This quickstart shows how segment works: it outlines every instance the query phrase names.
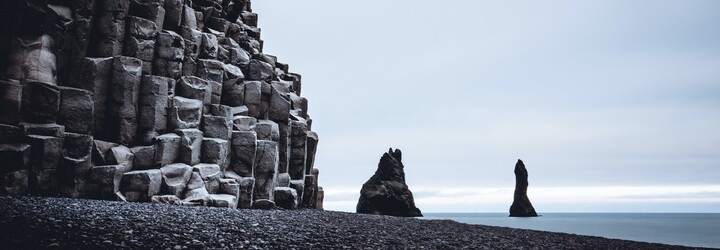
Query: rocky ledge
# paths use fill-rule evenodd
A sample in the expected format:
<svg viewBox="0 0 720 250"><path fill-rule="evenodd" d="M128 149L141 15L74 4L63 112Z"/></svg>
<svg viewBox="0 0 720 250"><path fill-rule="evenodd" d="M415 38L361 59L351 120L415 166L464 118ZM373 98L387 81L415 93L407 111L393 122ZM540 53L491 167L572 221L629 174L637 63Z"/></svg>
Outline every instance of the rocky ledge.
<svg viewBox="0 0 720 250"><path fill-rule="evenodd" d="M70 249L216 249L220 248L239 249L457 249L465 248L470 249L690 249L685 247L618 240L596 237L466 224L445 220L428 220L303 209L291 211L285 210L240 210L206 207L186 207L144 203L134 203L64 198L21 197L15 198L0 196L0 241L5 249L36 249L47 248Z"/></svg>

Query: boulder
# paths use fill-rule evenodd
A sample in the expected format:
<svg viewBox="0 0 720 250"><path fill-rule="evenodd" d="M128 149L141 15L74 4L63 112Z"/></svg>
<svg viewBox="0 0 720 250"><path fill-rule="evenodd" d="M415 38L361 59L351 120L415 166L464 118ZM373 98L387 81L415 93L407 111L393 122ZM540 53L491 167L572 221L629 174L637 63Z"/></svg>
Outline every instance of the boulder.
<svg viewBox="0 0 720 250"><path fill-rule="evenodd" d="M106 131L109 135L109 139L124 145L134 145L137 128L137 114L138 102L142 71L142 61L136 58L122 57L114 57L111 83L109 89L109 97L107 101L107 114Z"/></svg>
<svg viewBox="0 0 720 250"><path fill-rule="evenodd" d="M82 89L67 87L59 87L61 97L58 118L58 123L65 126L65 131L76 133L90 134L93 132L92 127L94 120L94 96L92 92Z"/></svg>
<svg viewBox="0 0 720 250"><path fill-rule="evenodd" d="M107 164L118 165L123 165L128 169L132 169L134 161L134 155L128 147L121 145L109 149Z"/></svg>
<svg viewBox="0 0 720 250"><path fill-rule="evenodd" d="M238 181L239 185L239 189L238 208L251 208L253 205L253 197L255 182L255 177L241 177Z"/></svg>
<svg viewBox="0 0 720 250"><path fill-rule="evenodd" d="M226 140L219 139L213 138L203 138L202 146L201 151L201 163L217 164L223 172L227 169L230 163L230 142Z"/></svg>
<svg viewBox="0 0 720 250"><path fill-rule="evenodd" d="M166 59L158 58L156 57L152 62L152 74L155 75L162 76L174 79L177 79L183 76L184 69L183 66L184 61L174 61Z"/></svg>
<svg viewBox="0 0 720 250"><path fill-rule="evenodd" d="M232 118L233 119L233 123L234 129L232 130L243 131L249 131L253 129L257 122L257 119L253 117L241 115L237 115Z"/></svg>
<svg viewBox="0 0 720 250"><path fill-rule="evenodd" d="M224 69L224 74L223 81L225 82L229 80L240 80L244 79L244 75L241 69L238 67L232 64L225 64L223 65Z"/></svg>
<svg viewBox="0 0 720 250"><path fill-rule="evenodd" d="M253 196L256 201L259 199L266 199L273 200L273 191L275 187L276 176L278 167L278 153L277 142L262 140L257 140L257 150L255 160L254 172L255 182L255 188Z"/></svg>
<svg viewBox="0 0 720 250"><path fill-rule="evenodd" d="M184 97L201 101L205 105L209 105L211 100L212 89L208 81L198 77L192 76L182 76L176 85L176 95Z"/></svg>
<svg viewBox="0 0 720 250"><path fill-rule="evenodd" d="M90 168L88 172L88 181L86 191L87 198L110 200L115 200L115 193L119 191L120 184L122 177L125 172L125 167L121 165L110 165L106 166L95 166Z"/></svg>
<svg viewBox="0 0 720 250"><path fill-rule="evenodd" d="M257 138L255 132L251 131L233 131L233 136L231 144L231 148L233 159L229 168L241 176L248 177L253 176L257 147Z"/></svg>
<svg viewBox="0 0 720 250"><path fill-rule="evenodd" d="M195 129L180 129L175 132L181 137L180 149L179 154L179 161L186 164L191 165L195 165L200 163L201 149L203 137L203 132L199 130Z"/></svg>
<svg viewBox="0 0 720 250"><path fill-rule="evenodd" d="M296 190L292 188L288 187L276 187L274 190L274 200L276 205L283 208L288 209L296 209L298 206L298 196Z"/></svg>
<svg viewBox="0 0 720 250"><path fill-rule="evenodd" d="M256 132L258 140L264 140L279 141L280 134L278 124L270 120L259 120L254 127L254 131Z"/></svg>
<svg viewBox="0 0 720 250"><path fill-rule="evenodd" d="M291 180L290 183L289 187L294 189L296 192L298 196L298 198L301 204L302 201L304 189L305 180L303 179L301 180Z"/></svg>
<svg viewBox="0 0 720 250"><path fill-rule="evenodd" d="M86 196L87 186L87 179L86 175L92 166L91 160L86 158L74 158L66 156L61 159L61 160L56 172L58 191L62 196L75 198L84 197Z"/></svg>
<svg viewBox="0 0 720 250"><path fill-rule="evenodd" d="M312 170L314 167L315 157L317 150L317 146L319 141L318 136L315 132L311 131L307 131L306 136L307 134L306 149L306 174L310 174L307 170Z"/></svg>
<svg viewBox="0 0 720 250"><path fill-rule="evenodd" d="M288 173L289 164L290 142L290 136L291 130L290 132L291 127L288 121L278 123L279 133L279 141L278 139L279 145L279 173Z"/></svg>
<svg viewBox="0 0 720 250"><path fill-rule="evenodd" d="M306 131L308 130L306 122L300 121L291 121L290 138L290 151L289 166L288 173L290 173L292 179L302 179L307 172L306 163L306 149L307 136Z"/></svg>
<svg viewBox="0 0 720 250"><path fill-rule="evenodd" d="M202 179L198 172L193 172L191 176L190 181L188 182L186 190L183 196L183 201L190 204L199 205L204 205L208 203L209 197L209 193L206 188L205 184Z"/></svg>
<svg viewBox="0 0 720 250"><path fill-rule="evenodd" d="M261 113L262 97L262 82L258 81L244 81L244 104L248 109L248 115L259 119L263 118Z"/></svg>
<svg viewBox="0 0 720 250"><path fill-rule="evenodd" d="M55 123L60 105L60 92L58 87L47 83L37 82L25 82L23 86L21 108L23 121L32 123L45 124Z"/></svg>
<svg viewBox="0 0 720 250"><path fill-rule="evenodd" d="M174 80L166 77L149 75L142 75L139 95L138 120L138 138L140 143L147 145L151 143L153 138L166 131L167 127L167 115L168 93L169 95L168 86L174 85L169 82Z"/></svg>
<svg viewBox="0 0 720 250"><path fill-rule="evenodd" d="M193 173L193 169L191 166L181 163L174 163L176 164L171 164L161 167L160 169L162 177L161 193L166 194L170 194L174 196L182 196Z"/></svg>
<svg viewBox="0 0 720 250"><path fill-rule="evenodd" d="M36 135L27 135L27 143L31 146L30 163L33 169L39 170L40 169L56 169L62 156L62 151L64 143L64 138ZM6 161L0 161L1 162L6 163Z"/></svg>
<svg viewBox="0 0 720 250"><path fill-rule="evenodd" d="M169 108L168 119L168 128L172 130L173 129L184 129L199 128L201 120L203 109L203 104L201 100L190 99L178 96L173 97L173 105Z"/></svg>
<svg viewBox="0 0 720 250"><path fill-rule="evenodd" d="M158 169L153 169L149 170L141 170L124 173L121 180L120 190L127 201L133 202L142 201L149 201L151 197L159 193L161 188L162 180L162 172Z"/></svg>
<svg viewBox="0 0 720 250"><path fill-rule="evenodd" d="M155 162L154 166L159 167L167 165L176 162L179 156L180 151L181 139L182 139L179 135L175 134L164 134L154 138L155 152L154 158Z"/></svg>
<svg viewBox="0 0 720 250"><path fill-rule="evenodd" d="M75 67L81 64L86 55L89 53L89 44L92 36L91 34L93 25L94 9L97 6L91 1L79 1L73 6L66 6L72 9L73 14L71 18L73 19L72 23L66 26L69 32L65 33L63 38L59 38L60 42L58 47L62 47L62 52L59 53L57 69L61 79L67 79L66 82L77 82L80 73ZM62 14L66 18L70 16L69 13Z"/></svg>
<svg viewBox="0 0 720 250"><path fill-rule="evenodd" d="M210 81L210 85L212 89L211 102L211 104L216 105L221 104L222 93L222 89L223 87L221 83L220 82Z"/></svg>
<svg viewBox="0 0 720 250"><path fill-rule="evenodd" d="M303 190L303 194L301 203L301 207L306 208L315 208L317 195L317 177L313 175L306 175L304 178Z"/></svg>
<svg viewBox="0 0 720 250"><path fill-rule="evenodd" d="M185 48L185 40L178 34L170 30L164 30L159 33L156 39L155 50L155 56L153 59L153 74L167 77L175 79L179 78L182 74L182 64L184 60Z"/></svg>
<svg viewBox="0 0 720 250"><path fill-rule="evenodd" d="M277 186L280 187L289 187L290 185L290 180L291 182L290 175L287 173L279 173L277 179Z"/></svg>
<svg viewBox="0 0 720 250"><path fill-rule="evenodd" d="M155 167L155 146L140 146L134 147L130 149L134 156L133 164L132 166L133 170L143 170L153 168Z"/></svg>
<svg viewBox="0 0 720 250"><path fill-rule="evenodd" d="M363 185L357 207L357 213L372 214L377 214L407 217L417 217L422 216L421 212L415 205L412 193L405 182L404 166L402 163L402 152L398 149L392 151L392 147L388 152L383 155L378 165L378 168L373 176Z"/></svg>
<svg viewBox="0 0 720 250"><path fill-rule="evenodd" d="M100 135L105 133L106 102L108 94L111 77L112 68L114 59L112 57L96 58L85 57L79 67L80 67L79 72L80 71L78 83L76 83L76 87L84 89L93 92L93 99L94 121L93 126L95 135Z"/></svg>
<svg viewBox="0 0 720 250"><path fill-rule="evenodd" d="M126 23L126 29L127 37L124 42L124 47L123 51L124 55L137 58L143 61L143 70L144 74L151 74L152 59L154 58L155 38L157 36L158 30L156 24L150 20L144 18L133 16L128 16Z"/></svg>
<svg viewBox="0 0 720 250"><path fill-rule="evenodd" d="M205 184L206 190L212 194L216 194L220 188L220 180L223 176L219 166L215 164L198 164L193 167L193 171L199 173L200 176Z"/></svg>
<svg viewBox="0 0 720 250"><path fill-rule="evenodd" d="M91 160L92 150L94 143L93 136L85 134L69 133L65 133L64 143L63 148L63 156L69 157L77 159L84 159Z"/></svg>
<svg viewBox="0 0 720 250"><path fill-rule="evenodd" d="M181 27L183 15L183 10L184 10L183 6L185 5L185 0L165 0L164 3L165 15L163 28L170 30L175 30Z"/></svg>
<svg viewBox="0 0 720 250"><path fill-rule="evenodd" d="M538 216L527 195L528 181L528 172L522 160L518 159L514 171L516 183L514 194L514 199L512 204L509 210L510 214L509 217L534 217Z"/></svg>
<svg viewBox="0 0 720 250"><path fill-rule="evenodd" d="M177 62L182 62L185 57L185 41L182 36L179 35L173 31L169 30L164 30L158 34L155 45L155 59L160 59L168 61Z"/></svg>
<svg viewBox="0 0 720 250"><path fill-rule="evenodd" d="M270 100L270 108L268 114L269 119L279 122L284 122L288 120L290 112L291 107L291 103L289 99L283 94L273 87L272 90Z"/></svg>
<svg viewBox="0 0 720 250"><path fill-rule="evenodd" d="M215 116L219 116L228 118L232 118L233 116L233 107L217 104L213 104L209 106L210 115Z"/></svg>
<svg viewBox="0 0 720 250"><path fill-rule="evenodd" d="M198 30L193 27L193 28L187 26L183 26L182 29L181 35L185 41L185 49L184 54L186 58L197 59L200 52L200 48L202 44L202 32Z"/></svg>
<svg viewBox="0 0 720 250"><path fill-rule="evenodd" d="M35 155L39 154L42 151L47 151L48 155L39 156L34 156L31 162L36 164L32 174L36 174L38 179L33 184L36 189L39 193L50 194L60 193L66 196L73 197L80 197L85 196L86 186L87 181L86 178L87 171L93 166L91 160L93 141L92 136L83 134L67 133L64 139L49 137L40 138L36 137L28 139L39 147L33 150ZM54 148L45 148L44 146L50 146ZM42 146L36 144L47 144Z"/></svg>
<svg viewBox="0 0 720 250"><path fill-rule="evenodd" d="M98 140L93 140L92 156L93 164L97 166L108 165L109 161L109 155L112 148L119 146L119 144Z"/></svg>
<svg viewBox="0 0 720 250"><path fill-rule="evenodd" d="M225 80L222 85L221 101L220 103L224 105L233 106L240 106L244 105L244 100L245 92L244 82L240 79L231 79L229 80Z"/></svg>
<svg viewBox="0 0 720 250"><path fill-rule="evenodd" d="M218 192L220 194L229 194L238 197L240 193L240 185L237 179L233 178L228 178L226 175L226 178L221 178L219 182L220 186Z"/></svg>
<svg viewBox="0 0 720 250"><path fill-rule="evenodd" d="M144 18L149 20L153 22L158 30L162 29L164 25L165 14L164 1L142 1L144 2L136 1L131 1L130 11L129 14Z"/></svg>
<svg viewBox="0 0 720 250"><path fill-rule="evenodd" d="M209 81L213 81L219 83L224 83L225 66L222 62L212 59L197 59L197 75L200 77Z"/></svg>
<svg viewBox="0 0 720 250"><path fill-rule="evenodd" d="M188 56L186 56L183 61L181 67L181 75L184 76L196 76L197 74L197 58L193 58Z"/></svg>
<svg viewBox="0 0 720 250"><path fill-rule="evenodd" d="M118 56L122 54L123 48L123 43L125 36L125 21L129 8L129 0L119 0L115 1L99 1L98 7L94 19L96 26L93 30L96 37L95 54L102 57L113 56ZM108 6L108 8L104 8L103 6Z"/></svg>
<svg viewBox="0 0 720 250"><path fill-rule="evenodd" d="M245 75L245 79L252 80L259 80L268 81L273 79L274 75L274 69L273 65L263 61L255 59L251 59L247 67L247 74Z"/></svg>
<svg viewBox="0 0 720 250"><path fill-rule="evenodd" d="M216 138L224 140L230 140L232 135L233 129L233 123L231 119L227 117L220 116L216 116L204 115L202 122L202 129L205 137Z"/></svg>
<svg viewBox="0 0 720 250"><path fill-rule="evenodd" d="M319 187L317 191L316 198L316 202L315 209L322 210L324 210L323 201L324 203L324 191L322 187Z"/></svg>
<svg viewBox="0 0 720 250"><path fill-rule="evenodd" d="M218 46L219 46L217 38L214 34L208 33L202 33L202 45L201 45L199 57L205 59L213 59L217 58L218 50Z"/></svg>
<svg viewBox="0 0 720 250"><path fill-rule="evenodd" d="M237 197L233 195L225 194L210 194L209 197L208 202L208 206L225 208L229 208L236 209L237 207Z"/></svg>

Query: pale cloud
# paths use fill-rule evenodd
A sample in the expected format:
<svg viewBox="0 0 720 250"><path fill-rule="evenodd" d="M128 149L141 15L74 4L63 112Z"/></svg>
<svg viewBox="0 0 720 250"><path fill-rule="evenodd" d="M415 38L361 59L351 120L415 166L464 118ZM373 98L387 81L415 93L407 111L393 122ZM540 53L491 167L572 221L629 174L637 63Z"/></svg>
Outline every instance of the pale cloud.
<svg viewBox="0 0 720 250"><path fill-rule="evenodd" d="M528 195L538 212L597 212L609 207L617 212L715 212L720 206L720 185L703 185L699 186L597 186L531 187L528 191ZM412 189L417 207L426 212L505 212L512 203L514 188L468 188L418 187ZM325 209L353 212L359 196L359 190L348 187L329 187L325 194ZM695 210L691 211L677 209L689 204L699 205Z"/></svg>

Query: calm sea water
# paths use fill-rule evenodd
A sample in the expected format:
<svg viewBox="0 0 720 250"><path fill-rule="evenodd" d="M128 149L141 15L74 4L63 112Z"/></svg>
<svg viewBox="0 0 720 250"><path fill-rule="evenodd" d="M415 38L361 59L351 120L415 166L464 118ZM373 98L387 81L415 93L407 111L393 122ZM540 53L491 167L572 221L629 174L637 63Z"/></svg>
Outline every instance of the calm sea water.
<svg viewBox="0 0 720 250"><path fill-rule="evenodd" d="M597 236L619 239L699 247L709 247L720 248L720 213L584 213L550 213L544 214L540 217L526 218L508 217L507 213L425 213L425 219L448 219L464 223L507 227Z"/></svg>

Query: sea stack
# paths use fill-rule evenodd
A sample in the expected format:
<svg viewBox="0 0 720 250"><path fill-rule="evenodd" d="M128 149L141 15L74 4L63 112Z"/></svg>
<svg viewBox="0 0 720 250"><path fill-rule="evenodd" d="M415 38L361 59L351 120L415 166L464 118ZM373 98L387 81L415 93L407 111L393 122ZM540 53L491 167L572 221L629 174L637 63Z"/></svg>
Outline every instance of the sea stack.
<svg viewBox="0 0 720 250"><path fill-rule="evenodd" d="M402 154L400 150L390 148L390 150L382 156L375 173L362 187L360 196L357 207L357 213L386 215L406 217L422 217L421 211L415 205L413 195L409 189L405 181L404 165L402 163Z"/></svg>
<svg viewBox="0 0 720 250"><path fill-rule="evenodd" d="M522 160L518 159L514 171L516 179L516 185L514 193L514 200L510 208L510 217L534 217L538 216L529 199L527 195L528 181L528 172Z"/></svg>

